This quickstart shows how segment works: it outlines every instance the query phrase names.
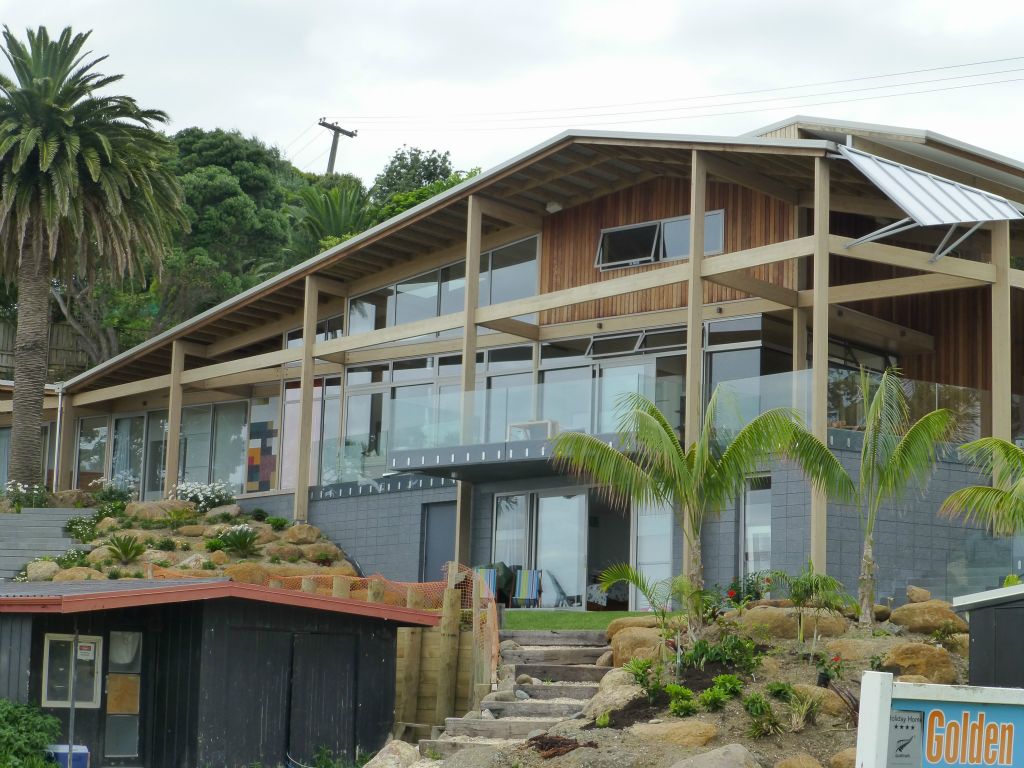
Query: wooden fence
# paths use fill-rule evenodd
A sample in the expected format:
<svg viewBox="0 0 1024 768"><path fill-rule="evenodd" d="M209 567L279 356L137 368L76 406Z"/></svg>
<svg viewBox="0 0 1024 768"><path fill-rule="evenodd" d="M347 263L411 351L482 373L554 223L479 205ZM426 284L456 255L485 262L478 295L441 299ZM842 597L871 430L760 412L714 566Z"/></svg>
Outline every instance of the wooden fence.
<svg viewBox="0 0 1024 768"><path fill-rule="evenodd" d="M75 333L68 323L54 322L51 326L50 333L48 367L48 381L56 381L65 380L91 367L88 358L77 343ZM0 321L0 379L12 379L14 363L15 325Z"/></svg>

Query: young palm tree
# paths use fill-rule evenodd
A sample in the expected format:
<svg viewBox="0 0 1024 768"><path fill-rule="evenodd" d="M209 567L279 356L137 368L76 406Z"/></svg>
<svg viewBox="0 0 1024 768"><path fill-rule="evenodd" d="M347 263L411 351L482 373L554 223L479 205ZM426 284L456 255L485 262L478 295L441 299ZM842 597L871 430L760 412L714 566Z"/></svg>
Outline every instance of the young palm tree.
<svg viewBox="0 0 1024 768"><path fill-rule="evenodd" d="M939 443L952 439L957 428L953 412L943 408L932 411L911 424L908 399L899 371L888 367L875 384L864 369L860 375L860 398L866 406L865 422L855 500L859 511L863 537L862 559L858 579L859 625L870 625L873 620L876 572L877 567L873 550L873 536L879 510L883 503L902 494L912 482L922 486L931 473Z"/></svg>
<svg viewBox="0 0 1024 768"><path fill-rule="evenodd" d="M121 79L119 75L106 76L94 71L103 58L89 60L83 49L89 34L73 35L69 27L53 40L44 27L28 31L26 44L4 27L2 52L13 71L13 80L0 74L0 257L4 275L16 276L18 298L15 355L12 451L9 478L24 483L38 483L41 463L40 421L47 367L51 283L54 277L91 277L97 265L122 275L144 258L159 259L170 227L183 224L179 189L165 162L171 143L151 128L166 121L164 112L141 109L131 97L101 94L101 90Z"/></svg>
<svg viewBox="0 0 1024 768"><path fill-rule="evenodd" d="M569 431L557 436L553 449L554 460L569 472L590 476L614 504L627 505L669 504L675 510L691 552L687 577L695 590L703 589L701 531L705 519L717 514L742 492L748 477L773 455L782 454L799 463L814 486L839 498L851 498L854 486L836 457L801 425L793 409L773 409L759 415L733 435L720 435L715 428L719 396L717 388L708 403L699 437L694 444L684 449L674 428L651 400L639 393L623 394L618 404L620 447L615 447L595 436Z"/></svg>
<svg viewBox="0 0 1024 768"><path fill-rule="evenodd" d="M993 486L969 486L953 492L943 503L939 514L951 518L963 518L965 522L977 522L991 529L994 534L1000 536L1011 536L1024 530L1024 450L1012 443L998 438L986 437L968 443L960 447L960 454L983 474L993 478Z"/></svg>

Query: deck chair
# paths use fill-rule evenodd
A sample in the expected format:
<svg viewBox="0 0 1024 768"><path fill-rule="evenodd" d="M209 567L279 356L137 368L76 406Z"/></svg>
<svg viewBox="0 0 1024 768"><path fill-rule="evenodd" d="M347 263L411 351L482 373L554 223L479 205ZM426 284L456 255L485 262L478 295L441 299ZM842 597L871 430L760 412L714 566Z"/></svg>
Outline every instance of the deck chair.
<svg viewBox="0 0 1024 768"><path fill-rule="evenodd" d="M497 590L497 571L493 568L478 567L473 570L478 575L488 591L483 597L496 598Z"/></svg>
<svg viewBox="0 0 1024 768"><path fill-rule="evenodd" d="M556 595L555 600L555 607L579 607L582 603L582 596L578 595L568 596L557 579L554 574L548 571L547 576L550 580Z"/></svg>
<svg viewBox="0 0 1024 768"><path fill-rule="evenodd" d="M516 574L515 588L512 597L513 607L537 607L539 603L541 590L541 572L537 570L518 570Z"/></svg>

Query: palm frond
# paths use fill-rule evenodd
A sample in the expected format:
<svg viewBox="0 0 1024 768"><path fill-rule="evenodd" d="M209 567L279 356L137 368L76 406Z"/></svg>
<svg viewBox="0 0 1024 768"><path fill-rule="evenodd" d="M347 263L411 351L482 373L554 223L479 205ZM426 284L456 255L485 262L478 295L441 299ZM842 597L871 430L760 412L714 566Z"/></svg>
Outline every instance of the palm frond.
<svg viewBox="0 0 1024 768"><path fill-rule="evenodd" d="M971 486L956 490L946 498L940 509L940 516L962 519L966 523L977 523L989 528L997 535L1010 536L1024 531L1024 499L1019 491L1011 491L989 486Z"/></svg>
<svg viewBox="0 0 1024 768"><path fill-rule="evenodd" d="M984 437L959 446L959 455L970 464L984 474L992 477L994 486L1005 488L1019 483L1024 477L1024 450L1011 442L996 437Z"/></svg>
<svg viewBox="0 0 1024 768"><path fill-rule="evenodd" d="M664 500L650 476L630 458L615 447L595 436L576 432L563 432L553 440L552 461L560 468L573 474L587 476L592 479L611 502L624 505L630 502L638 504L654 504Z"/></svg>
<svg viewBox="0 0 1024 768"><path fill-rule="evenodd" d="M667 582L653 581L640 571L628 563L619 563L608 567L599 575L599 584L602 590L606 592L617 583L624 582L632 586L641 594L652 608L659 611L665 611L669 608L670 591Z"/></svg>
<svg viewBox="0 0 1024 768"><path fill-rule="evenodd" d="M856 485L847 470L836 455L820 440L801 425L796 423L792 430L791 440L785 450L785 455L800 466L805 476L814 488L831 498L846 502L855 500L857 493Z"/></svg>
<svg viewBox="0 0 1024 768"><path fill-rule="evenodd" d="M955 430L956 424L953 413L946 409L937 409L923 416L911 426L899 440L879 474L878 492L886 499L896 495L909 484L915 482L922 486L930 475L936 458L936 451L939 444L949 439Z"/></svg>

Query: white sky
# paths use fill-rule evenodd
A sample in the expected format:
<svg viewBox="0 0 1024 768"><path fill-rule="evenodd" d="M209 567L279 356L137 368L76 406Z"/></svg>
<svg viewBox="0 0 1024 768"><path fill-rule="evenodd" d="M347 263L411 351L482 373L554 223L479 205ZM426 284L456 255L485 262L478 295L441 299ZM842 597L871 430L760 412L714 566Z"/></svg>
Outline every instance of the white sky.
<svg viewBox="0 0 1024 768"><path fill-rule="evenodd" d="M300 169L324 171L330 134L314 124L323 115L359 132L357 139L342 139L337 168L370 180L401 144L451 151L456 168L489 167L569 127L733 135L799 113L930 129L1024 160L1020 137L1024 99L1024 9L1019 1L879 0L670 1L534 0L447 0L352 2L345 0L178 0L160 3L143 0L0 0L0 18L20 36L27 26L92 28L91 49L110 56L102 70L126 75L118 89L171 114L173 131L190 126L235 128L282 148ZM710 99L706 97L1012 58L1008 61L916 74ZM970 85L1001 80L1010 82L880 99L871 96Z"/></svg>

